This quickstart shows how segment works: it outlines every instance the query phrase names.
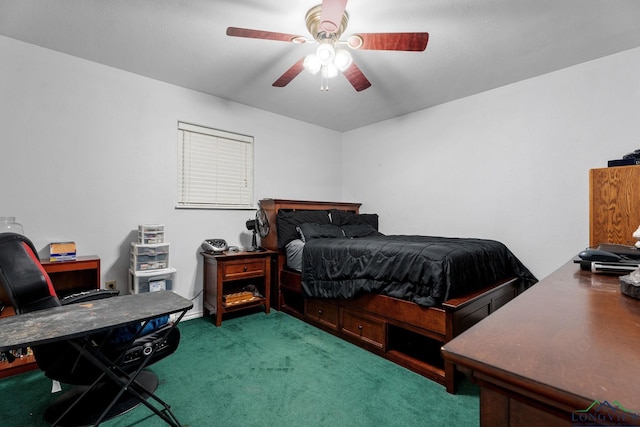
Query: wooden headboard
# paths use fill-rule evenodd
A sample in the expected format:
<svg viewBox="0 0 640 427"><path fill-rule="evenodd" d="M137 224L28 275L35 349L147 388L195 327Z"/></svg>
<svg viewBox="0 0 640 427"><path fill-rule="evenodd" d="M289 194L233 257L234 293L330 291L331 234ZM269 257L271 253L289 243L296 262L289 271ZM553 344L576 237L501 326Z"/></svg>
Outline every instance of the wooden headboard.
<svg viewBox="0 0 640 427"><path fill-rule="evenodd" d="M278 244L277 214L280 210L289 211L295 211L324 210L339 209L359 213L360 203L334 202L312 201L305 201L278 199L264 199L259 202L262 209L266 212L270 227L268 235L260 240L260 246L270 250L277 251L277 267L273 268L273 276L271 294L271 305L281 311L286 309L289 314L300 316L303 310L299 297L293 298L298 300L298 305L296 309L288 310L287 308L292 302L285 303L282 290L292 286L296 288L296 293L300 294L300 275L291 271L285 269L286 261L286 255L284 250L279 250Z"/></svg>
<svg viewBox="0 0 640 427"><path fill-rule="evenodd" d="M270 226L270 230L267 236L261 239L260 245L265 248L271 250L278 251L278 237L276 220L278 211L283 210L289 211L308 210L322 210L339 209L359 213L360 203L336 202L310 201L303 201L279 199L263 199L259 201L260 207L266 211Z"/></svg>

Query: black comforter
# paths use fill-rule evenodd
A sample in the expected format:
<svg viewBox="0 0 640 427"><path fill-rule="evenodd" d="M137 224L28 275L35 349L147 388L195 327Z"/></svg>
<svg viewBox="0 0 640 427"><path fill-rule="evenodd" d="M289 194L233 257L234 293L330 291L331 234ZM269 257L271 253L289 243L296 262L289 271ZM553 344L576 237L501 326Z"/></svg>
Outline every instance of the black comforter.
<svg viewBox="0 0 640 427"><path fill-rule="evenodd" d="M496 283L502 279L517 276L521 278L527 287L535 283L536 279L505 245L497 241L480 239L390 235L348 239L335 239L325 238L308 241L305 245L303 253L302 286L306 296L317 298L352 298L363 292L378 293L414 302L426 307L437 306L449 299L462 296Z"/></svg>

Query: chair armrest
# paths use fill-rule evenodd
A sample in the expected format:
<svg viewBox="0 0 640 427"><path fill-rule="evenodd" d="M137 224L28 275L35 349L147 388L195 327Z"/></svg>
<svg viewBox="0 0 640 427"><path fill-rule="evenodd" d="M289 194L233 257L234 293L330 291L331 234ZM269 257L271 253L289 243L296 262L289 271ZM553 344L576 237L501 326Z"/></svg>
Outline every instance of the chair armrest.
<svg viewBox="0 0 640 427"><path fill-rule="evenodd" d="M87 301L91 301L106 298L108 298L119 295L120 291L116 290L95 289L66 296L60 300L60 304L64 306L65 305L78 303Z"/></svg>

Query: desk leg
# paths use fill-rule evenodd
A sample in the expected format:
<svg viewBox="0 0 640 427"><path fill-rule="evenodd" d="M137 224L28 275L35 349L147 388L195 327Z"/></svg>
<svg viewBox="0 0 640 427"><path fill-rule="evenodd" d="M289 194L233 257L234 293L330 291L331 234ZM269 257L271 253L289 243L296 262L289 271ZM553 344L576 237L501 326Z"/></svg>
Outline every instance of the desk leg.
<svg viewBox="0 0 640 427"><path fill-rule="evenodd" d="M121 387L119 391L97 421L96 425L100 424L108 413L125 392L132 394L138 401L149 408L171 426L179 427L180 424L171 411L169 405L154 394L153 391L148 389L136 380L146 365L151 355L149 355L136 371L131 374L127 374L121 371L122 377L114 373L109 367L110 362L106 360L108 363L104 363L104 356L100 353L95 354L85 354L85 357L89 358L93 363L99 366L103 366L104 372L112 381ZM162 405L164 409L170 416L167 415L150 404L145 396L145 394L152 398ZM127 382L122 378L128 378ZM172 327L167 334L171 332Z"/></svg>

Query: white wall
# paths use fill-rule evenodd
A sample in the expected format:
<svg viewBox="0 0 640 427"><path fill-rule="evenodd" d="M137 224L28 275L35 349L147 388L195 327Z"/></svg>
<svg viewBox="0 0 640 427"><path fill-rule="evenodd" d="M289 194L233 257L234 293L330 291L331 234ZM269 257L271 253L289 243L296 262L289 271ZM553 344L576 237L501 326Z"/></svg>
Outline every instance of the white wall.
<svg viewBox="0 0 640 427"><path fill-rule="evenodd" d="M248 246L251 239L244 222L256 213L249 211L176 210L177 121L182 121L255 136L255 164L256 200L268 197L337 200L341 197L341 164L336 163L342 138L339 133L41 48L0 36L0 159L0 216L15 216L41 253L48 254L48 243L55 241L75 241L80 255L97 254L102 260L102 280L117 280L119 289L126 290L130 242L136 239L137 224L162 223L166 225L166 241L171 243L170 264L178 269L174 290L191 299L202 290L202 262L198 254L199 244L204 238L223 237L231 244ZM190 318L202 312L202 299L196 298Z"/></svg>
<svg viewBox="0 0 640 427"><path fill-rule="evenodd" d="M273 197L312 200L363 201L363 211L381 214L381 231L391 234L424 234L493 238L504 242L541 279L588 244L588 169L607 166L605 162L640 147L637 108L640 102L640 48L342 134L9 39L0 36L0 216L16 216L43 255L51 241L76 240L80 254L98 254L102 260L102 281L116 279L119 288L125 290L130 241L135 239L134 231L140 223L164 223L171 248L171 264L178 269L175 290L190 299L201 291L202 263L198 255L199 244L204 237L225 237L231 244L248 245L250 236L243 225L253 211L176 210L176 124L179 120L255 136L256 198ZM191 317L201 313L201 298L196 298ZM335 164L342 149L343 164Z"/></svg>
<svg viewBox="0 0 640 427"><path fill-rule="evenodd" d="M381 231L390 234L419 234L489 238L502 241L541 279L588 246L588 173L591 168L606 167L608 160L617 158L640 147L640 121L637 114L640 98L640 48L615 55L352 131L343 135L344 200L364 201L362 212L379 212Z"/></svg>

